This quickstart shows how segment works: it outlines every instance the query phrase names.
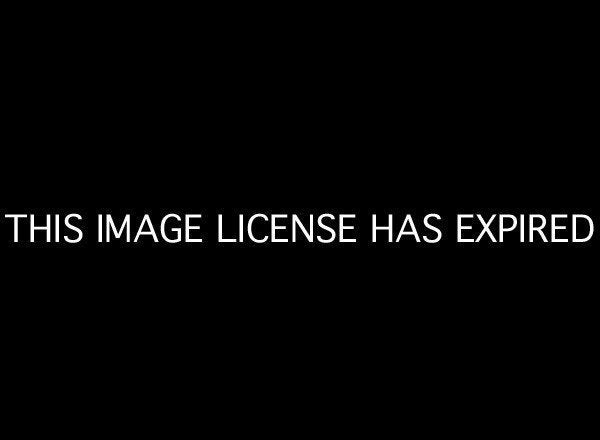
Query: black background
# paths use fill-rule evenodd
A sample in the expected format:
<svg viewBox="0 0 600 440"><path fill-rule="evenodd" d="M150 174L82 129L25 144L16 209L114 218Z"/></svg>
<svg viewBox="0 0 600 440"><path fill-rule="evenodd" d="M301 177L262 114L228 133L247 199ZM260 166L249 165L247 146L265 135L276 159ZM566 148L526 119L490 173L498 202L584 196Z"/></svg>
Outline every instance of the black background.
<svg viewBox="0 0 600 440"><path fill-rule="evenodd" d="M531 427L573 428L573 413L582 421L588 412L585 398L593 392L593 342L597 335L594 275L597 241L586 245L518 246L461 246L455 243L453 219L457 213L585 213L597 219L593 154L597 94L591 30L580 17L549 20L539 15L451 11L310 14L237 10L218 15L211 11L153 15L120 13L100 20L99 12L63 22L29 12L7 34L3 63L3 109L2 212L42 213L151 212L201 213L209 218L219 212L355 212L361 214L361 244L318 247L271 246L259 248L178 247L14 246L3 240L3 324L11 413L22 416L37 408L53 426L82 420L88 426L108 427L114 421L133 420L135 426L174 430L187 421L203 426L207 419L226 429L273 428L281 422L288 433L328 420L331 430L401 428L407 419L427 430L473 428L481 421L488 430L511 429L515 422L532 421ZM447 222L444 241L438 246L371 247L365 221L373 213L440 213Z"/></svg>

